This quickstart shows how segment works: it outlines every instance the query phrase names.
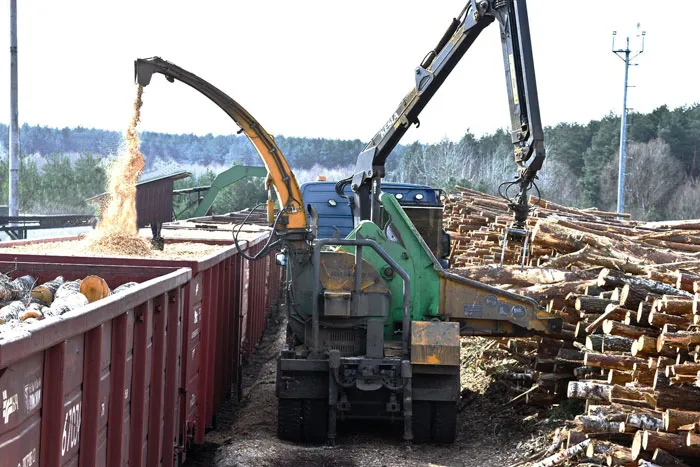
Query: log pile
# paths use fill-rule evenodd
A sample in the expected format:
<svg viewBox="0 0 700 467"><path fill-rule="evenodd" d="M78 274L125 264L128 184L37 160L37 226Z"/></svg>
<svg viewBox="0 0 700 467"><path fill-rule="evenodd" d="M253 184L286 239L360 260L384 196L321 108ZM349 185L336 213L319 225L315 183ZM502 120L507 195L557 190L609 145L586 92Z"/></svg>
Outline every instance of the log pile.
<svg viewBox="0 0 700 467"><path fill-rule="evenodd" d="M66 281L62 276L38 285L34 277L27 275L19 277L13 280L4 274L0 274L0 334L4 330L11 329L21 324L30 324L50 316L58 316L82 307L88 304L114 294L123 292L138 283L132 282L123 284L111 291L104 280L97 276L88 276L82 280Z"/></svg>
<svg viewBox="0 0 700 467"><path fill-rule="evenodd" d="M683 263L677 266L697 270L700 266L700 220L646 223L630 220L628 214L622 214L622 221L618 214L594 209L579 209L567 207L531 196L530 204L536 207L528 219L528 228L535 234L526 255L527 265L540 266L566 253L572 257L560 258L553 264L564 266L588 259L588 264L594 259L602 266L608 267L619 262L632 264L626 272L642 274L642 267L635 268L635 264L651 262L656 264ZM504 199L457 186L458 193L450 196L445 207L443 225L452 238L451 265L460 266L499 264L503 245L503 234L512 221L512 215ZM522 243L510 241L506 247L505 264L513 264L522 254ZM604 258L590 258L593 254Z"/></svg>
<svg viewBox="0 0 700 467"><path fill-rule="evenodd" d="M452 272L534 298L551 313L560 316L564 322L561 334L499 341L498 346L509 351L523 368L508 375L528 375L529 388L522 398L534 405L547 405L567 398L585 400L585 411L568 422L553 450L532 465L559 465L565 462L598 465L700 465L700 220L657 223L641 223L596 210L578 210L540 201L530 220L531 240L525 266L495 266L500 260L503 232L511 220L504 201L462 188L446 208L445 225L453 236L453 264L462 265ZM505 264L515 264L523 245L512 245L506 253Z"/></svg>

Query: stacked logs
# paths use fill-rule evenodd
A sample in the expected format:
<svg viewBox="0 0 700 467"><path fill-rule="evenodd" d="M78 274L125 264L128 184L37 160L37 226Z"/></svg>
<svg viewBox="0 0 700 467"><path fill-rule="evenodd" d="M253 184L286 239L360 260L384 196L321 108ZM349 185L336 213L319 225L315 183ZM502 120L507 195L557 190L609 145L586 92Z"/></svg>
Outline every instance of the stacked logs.
<svg viewBox="0 0 700 467"><path fill-rule="evenodd" d="M536 207L527 221L528 230L540 233L537 242L533 238L525 252L526 265L539 266L564 253L579 253L585 245L590 248L586 255L595 254L604 256L607 260L638 261L650 260L655 263L689 262L694 269L700 267L700 220L665 222L643 223L629 219L629 214L619 214L592 209L579 209L567 207L531 196L529 202ZM452 238L451 264L464 267L477 265L500 264L506 228L512 224L513 218L504 199L462 187L456 187L457 193L449 197L444 210L443 225ZM511 240L505 243L504 264L519 263L523 252L523 242ZM565 258L557 261L566 267ZM626 271L638 275L638 270Z"/></svg>
<svg viewBox="0 0 700 467"><path fill-rule="evenodd" d="M616 219L614 214L593 210L578 210L539 200L530 222L531 235L525 266L495 266L500 260L503 232L510 221L504 201L462 188L446 208L445 224L453 237L453 263L464 266L452 271L491 285L535 298L551 313L561 317L564 324L560 334L521 339L499 340L498 347L509 351L523 367L505 376L527 383L523 399L534 405L548 405L568 398L586 400L585 412L571 421L556 437L545 457L532 465L558 465L566 461L606 465L700 465L700 220L650 223ZM514 264L524 245L507 246L505 264Z"/></svg>
<svg viewBox="0 0 700 467"><path fill-rule="evenodd" d="M0 274L0 333L5 329L11 329L20 324L30 324L50 316L58 316L77 309L113 294L120 293L135 285L133 281L122 285L111 291L104 280L97 276L88 276L81 280L67 281L61 276L39 285L34 277L28 275L19 277L13 280L4 274Z"/></svg>

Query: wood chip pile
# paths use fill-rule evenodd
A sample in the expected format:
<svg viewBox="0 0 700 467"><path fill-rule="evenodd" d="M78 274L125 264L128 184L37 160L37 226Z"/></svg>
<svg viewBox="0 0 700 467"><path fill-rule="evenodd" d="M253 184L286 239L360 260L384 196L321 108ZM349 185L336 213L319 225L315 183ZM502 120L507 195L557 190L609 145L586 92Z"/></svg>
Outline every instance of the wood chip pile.
<svg viewBox="0 0 700 467"><path fill-rule="evenodd" d="M445 210L445 225L453 239L453 263L464 266L452 271L464 276L537 299L552 314L560 316L564 322L562 332L556 336L499 340L498 347L509 351L523 366L508 376L528 390L521 397L533 405L547 405L567 398L586 400L585 413L577 416L555 435L551 448L533 465L544 466L568 464L613 465L700 465L700 220L647 223L617 219L615 214L592 210L581 210L530 199L538 207L528 223L532 232L526 267L514 266L522 245L509 247L504 267L498 267L503 232L512 219L503 200L466 189L451 198Z"/></svg>

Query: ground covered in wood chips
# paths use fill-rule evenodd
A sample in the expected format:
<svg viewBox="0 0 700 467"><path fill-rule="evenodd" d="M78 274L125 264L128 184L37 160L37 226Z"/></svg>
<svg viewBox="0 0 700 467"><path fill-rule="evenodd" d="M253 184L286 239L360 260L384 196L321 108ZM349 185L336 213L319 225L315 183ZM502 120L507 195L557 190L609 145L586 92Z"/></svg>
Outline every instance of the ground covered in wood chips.
<svg viewBox="0 0 700 467"><path fill-rule="evenodd" d="M166 243L163 251L149 249L135 251L129 248L122 250L110 248L101 253L96 252L89 236L84 239L79 240L43 243L39 242L23 245L0 248L0 253L7 254L7 253L73 256L104 257L142 257L156 259L169 259L173 260L202 258L222 249L226 245L215 245L200 243L188 242Z"/></svg>
<svg viewBox="0 0 700 467"><path fill-rule="evenodd" d="M552 416L556 411L539 411L523 404L521 400L508 403L523 391L499 379L497 374L513 363L504 351L500 357L498 351L490 350L488 361L481 358L482 350L493 347L492 341L481 338L462 338L462 397L458 419L459 431L456 443L451 446L429 444L406 447L401 436L403 427L372 423L340 425L336 447L299 445L279 440L276 435L277 402L275 395L275 376L277 352L284 342L285 316L282 309L272 313L272 320L250 363L244 368L244 387L241 403L234 407L229 404L218 430L208 433L206 449L191 456L185 466L323 466L327 467L366 466L506 466L518 463L543 450L549 444L547 433L561 421Z"/></svg>

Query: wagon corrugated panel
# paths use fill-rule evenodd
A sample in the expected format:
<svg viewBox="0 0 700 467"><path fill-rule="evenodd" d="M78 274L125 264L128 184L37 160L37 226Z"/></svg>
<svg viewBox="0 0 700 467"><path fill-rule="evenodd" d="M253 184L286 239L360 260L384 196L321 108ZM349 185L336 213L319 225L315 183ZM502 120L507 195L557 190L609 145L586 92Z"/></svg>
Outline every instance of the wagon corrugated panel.
<svg viewBox="0 0 700 467"><path fill-rule="evenodd" d="M99 273L112 287L131 280L141 283L122 294L114 295L59 317L53 317L0 334L0 393L3 399L3 411L0 420L0 466L70 466L174 465L177 441L176 425L180 412L178 393L180 384L180 345L185 287L192 275L188 268L157 267L148 269L130 266L105 266L99 268ZM11 271L13 277L28 274L43 282L61 275L70 281L96 273L95 264L28 263L19 259L11 262L0 261L0 271Z"/></svg>
<svg viewBox="0 0 700 467"><path fill-rule="evenodd" d="M185 308L183 317L182 364L180 379L180 414L177 428L180 450L184 453L190 443L200 444L204 443L205 429L214 426L215 415L230 394L230 387L240 388L242 357L247 356L262 335L269 306L279 293L279 279L264 280L274 268L274 277L279 278L280 270L272 255L255 262L244 260L231 240L204 240L207 232L197 232L195 238L166 238L166 250L169 242L190 241L222 245L221 250L197 260L177 260L117 257L57 256L38 254L20 255L0 251L0 260L11 260L18 256L27 261L39 261L51 263L79 262L88 264L131 265L145 267L189 267L193 276L184 289ZM248 234L241 248L250 254L259 253L270 232L264 231ZM28 243L26 240L7 244ZM29 243L46 242L51 240L35 241Z"/></svg>

